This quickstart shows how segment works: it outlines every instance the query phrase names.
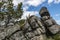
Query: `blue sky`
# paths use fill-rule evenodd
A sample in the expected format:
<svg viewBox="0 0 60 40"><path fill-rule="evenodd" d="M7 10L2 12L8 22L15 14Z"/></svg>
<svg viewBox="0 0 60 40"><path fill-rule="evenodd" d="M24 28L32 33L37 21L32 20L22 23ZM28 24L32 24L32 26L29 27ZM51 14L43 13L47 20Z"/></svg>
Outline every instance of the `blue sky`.
<svg viewBox="0 0 60 40"><path fill-rule="evenodd" d="M27 17L30 15L34 15L39 16L39 12L42 6L43 8L43 6L47 7L51 16L52 18L53 16L53 20L54 18L59 25L60 23L60 17L59 19L60 15L60 0L15 0L13 1L14 5L16 5L21 2L23 3L23 7L24 13L22 17L22 19L25 19L27 15Z"/></svg>

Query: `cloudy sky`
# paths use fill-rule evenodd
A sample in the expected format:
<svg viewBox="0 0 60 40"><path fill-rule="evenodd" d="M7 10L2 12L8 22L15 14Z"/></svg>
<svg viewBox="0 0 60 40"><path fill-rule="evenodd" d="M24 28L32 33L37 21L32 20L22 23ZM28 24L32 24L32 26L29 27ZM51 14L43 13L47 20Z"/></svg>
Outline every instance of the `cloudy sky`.
<svg viewBox="0 0 60 40"><path fill-rule="evenodd" d="M39 16L39 10L42 9L40 8L44 6L48 8L49 11L51 16L55 19L58 24L60 24L60 17L59 19L60 15L60 0L14 0L13 2L15 6L19 3L22 2L23 3L23 7L24 13L22 17L23 18L24 18L25 20L26 16L30 15L34 15Z"/></svg>

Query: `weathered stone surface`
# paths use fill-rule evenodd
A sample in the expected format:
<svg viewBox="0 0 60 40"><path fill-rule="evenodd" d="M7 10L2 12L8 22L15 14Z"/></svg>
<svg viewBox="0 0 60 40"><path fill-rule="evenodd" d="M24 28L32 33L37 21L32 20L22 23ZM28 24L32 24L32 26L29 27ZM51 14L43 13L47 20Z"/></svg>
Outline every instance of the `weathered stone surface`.
<svg viewBox="0 0 60 40"><path fill-rule="evenodd" d="M35 35L38 36L41 34L41 30L37 28L34 32Z"/></svg>
<svg viewBox="0 0 60 40"><path fill-rule="evenodd" d="M7 25L9 26L5 27L6 22L4 22L8 20L6 19L8 18L4 19L4 21L0 21L0 40L47 40L46 37L47 37L46 33L49 33L47 31L49 30L53 35L54 34L58 33L60 30L60 25L57 24L54 19L51 18L49 13L47 9L48 8L45 8L43 7L40 12L41 14L40 13L41 17L40 19L39 17L32 15L34 16L29 16L31 17L27 18L27 21L26 19L24 25L20 26L21 25L18 25L19 20L17 23L14 19L11 19ZM47 29L48 29L48 30L47 30Z"/></svg>
<svg viewBox="0 0 60 40"><path fill-rule="evenodd" d="M4 39L6 36L10 35L21 27L17 26L19 25L13 25L15 26L10 26L6 28L4 28L2 29L1 27L0 32L0 39Z"/></svg>
<svg viewBox="0 0 60 40"><path fill-rule="evenodd" d="M33 38L35 36L33 32L29 32L25 34L26 38L29 39Z"/></svg>
<svg viewBox="0 0 60 40"><path fill-rule="evenodd" d="M32 40L46 40L45 35L39 35L41 36L36 36L31 39Z"/></svg>
<svg viewBox="0 0 60 40"><path fill-rule="evenodd" d="M50 16L49 12L46 7L42 7L39 14L40 14L41 17L46 16L44 15Z"/></svg>
<svg viewBox="0 0 60 40"><path fill-rule="evenodd" d="M60 29L59 31L60 27L58 24L57 26L57 23L55 21L50 15L46 7L43 7L40 11L42 21L44 25L52 34L56 34L56 33L60 32ZM48 32L47 31L47 33L48 33Z"/></svg>
<svg viewBox="0 0 60 40"><path fill-rule="evenodd" d="M60 31L60 25L54 25L51 27L49 27L49 30L52 31L50 32L54 34L58 33L59 29Z"/></svg>

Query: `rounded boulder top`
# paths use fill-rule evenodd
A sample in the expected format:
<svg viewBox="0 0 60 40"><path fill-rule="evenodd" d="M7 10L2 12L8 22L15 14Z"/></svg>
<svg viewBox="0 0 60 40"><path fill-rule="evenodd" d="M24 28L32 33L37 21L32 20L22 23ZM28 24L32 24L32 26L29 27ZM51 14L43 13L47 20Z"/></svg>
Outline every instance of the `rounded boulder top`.
<svg viewBox="0 0 60 40"><path fill-rule="evenodd" d="M50 16L49 12L47 8L48 7L42 7L40 10L39 15L40 13L41 17L45 15Z"/></svg>

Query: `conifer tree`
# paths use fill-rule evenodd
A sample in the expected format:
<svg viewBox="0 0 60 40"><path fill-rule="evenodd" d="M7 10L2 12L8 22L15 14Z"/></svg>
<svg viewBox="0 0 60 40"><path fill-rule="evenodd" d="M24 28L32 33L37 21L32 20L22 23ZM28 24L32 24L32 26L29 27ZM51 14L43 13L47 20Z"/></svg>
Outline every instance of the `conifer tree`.
<svg viewBox="0 0 60 40"><path fill-rule="evenodd" d="M5 1L0 2L0 19L4 20L4 19L6 19L6 27L9 22L13 18L15 19L20 19L23 14L22 3L20 3L18 4L16 9L14 9L14 4L13 4L13 0L8 0L6 3ZM7 15L7 17L4 16L4 15ZM5 6L4 4L6 4ZM3 8L1 9L1 8ZM3 9L3 10L2 9ZM2 11L1 11L2 10ZM5 18L4 17L5 17Z"/></svg>

